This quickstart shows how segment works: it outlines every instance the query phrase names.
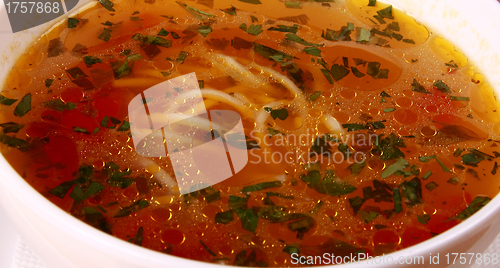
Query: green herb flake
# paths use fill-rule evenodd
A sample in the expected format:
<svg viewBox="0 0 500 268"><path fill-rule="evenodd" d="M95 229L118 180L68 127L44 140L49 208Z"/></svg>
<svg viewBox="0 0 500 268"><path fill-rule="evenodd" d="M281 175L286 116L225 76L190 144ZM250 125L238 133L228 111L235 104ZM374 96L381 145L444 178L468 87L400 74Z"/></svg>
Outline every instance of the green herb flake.
<svg viewBox="0 0 500 268"><path fill-rule="evenodd" d="M388 77L389 70L387 69L380 69L381 64L378 62L368 62L367 70L367 74L371 76L372 78L377 79L387 79Z"/></svg>
<svg viewBox="0 0 500 268"><path fill-rule="evenodd" d="M133 243L137 245L142 246L143 238L143 227L141 227L143 226L139 227L134 237L133 242Z"/></svg>
<svg viewBox="0 0 500 268"><path fill-rule="evenodd" d="M116 218L119 217L125 217L131 214L132 213L145 208L149 206L149 202L146 200L139 199L139 200L130 205L131 206L121 208L115 215L114 217Z"/></svg>
<svg viewBox="0 0 500 268"><path fill-rule="evenodd" d="M383 90L380 94L381 97L391 97L389 94L384 91Z"/></svg>
<svg viewBox="0 0 500 268"><path fill-rule="evenodd" d="M419 157L419 161L422 162L431 162L429 161L433 159L436 158L436 155L432 155L430 156L423 156Z"/></svg>
<svg viewBox="0 0 500 268"><path fill-rule="evenodd" d="M380 17L390 19L394 19L392 12L392 5L389 6L381 10L377 11L377 13Z"/></svg>
<svg viewBox="0 0 500 268"><path fill-rule="evenodd" d="M457 148L453 154L455 157L459 157L464 150L465 149Z"/></svg>
<svg viewBox="0 0 500 268"><path fill-rule="evenodd" d="M220 196L221 192L219 191L216 192L211 194L210 194L206 196L205 197L205 201L208 203L214 202L220 200L221 198L221 194Z"/></svg>
<svg viewBox="0 0 500 268"><path fill-rule="evenodd" d="M157 34L159 36L166 36L170 33L169 32L162 28Z"/></svg>
<svg viewBox="0 0 500 268"><path fill-rule="evenodd" d="M96 57L90 56L84 56L83 59L85 63L89 68L93 65L98 63L102 63L102 59Z"/></svg>
<svg viewBox="0 0 500 268"><path fill-rule="evenodd" d="M130 128L130 122L125 120L123 122L117 130L118 131L124 132L129 130Z"/></svg>
<svg viewBox="0 0 500 268"><path fill-rule="evenodd" d="M241 2L257 5L258 4L263 4L259 1L261 0L237 0Z"/></svg>
<svg viewBox="0 0 500 268"><path fill-rule="evenodd" d="M142 44L151 44L167 48L171 47L172 43L172 41L161 37L150 35L145 35L137 33L132 36L132 39L138 41ZM175 40L174 34L172 31L172 35Z"/></svg>
<svg viewBox="0 0 500 268"><path fill-rule="evenodd" d="M47 108L52 109L57 111L72 110L76 108L76 104L71 102L66 102L68 103L63 102L59 97L58 99L56 99L44 102L41 105Z"/></svg>
<svg viewBox="0 0 500 268"><path fill-rule="evenodd" d="M384 113L388 113L393 112L397 109L393 107L391 108L384 108L383 111Z"/></svg>
<svg viewBox="0 0 500 268"><path fill-rule="evenodd" d="M22 152L26 152L29 150L30 144L30 143L25 140L17 138L12 136L6 135L2 133L1 135L0 133L0 143L2 143L10 147L16 148L20 150Z"/></svg>
<svg viewBox="0 0 500 268"><path fill-rule="evenodd" d="M376 1L378 0L369 0L368 6L375 6L376 5Z"/></svg>
<svg viewBox="0 0 500 268"><path fill-rule="evenodd" d="M321 68L320 70L330 84L333 84L334 82L334 81L329 70Z"/></svg>
<svg viewBox="0 0 500 268"><path fill-rule="evenodd" d="M108 42L111 38L111 32L112 32L111 30L107 28L103 28L103 30L99 36L98 35L98 39L100 39L106 42Z"/></svg>
<svg viewBox="0 0 500 268"><path fill-rule="evenodd" d="M448 181L447 179L447 183L449 183L453 185L457 185L460 181L460 179L456 177L454 177L450 178Z"/></svg>
<svg viewBox="0 0 500 268"><path fill-rule="evenodd" d="M417 221L422 224L427 224L431 217L427 214L422 214L424 215L417 215Z"/></svg>
<svg viewBox="0 0 500 268"><path fill-rule="evenodd" d="M316 47L307 47L303 49L303 53L304 52L307 54L314 56L320 57L321 55L321 50Z"/></svg>
<svg viewBox="0 0 500 268"><path fill-rule="evenodd" d="M69 196L77 202L79 202L83 201L92 195L104 189L105 187L106 186L100 184L97 182L92 182L84 193L82 187L78 184L74 187L72 192Z"/></svg>
<svg viewBox="0 0 500 268"><path fill-rule="evenodd" d="M355 163L349 166L349 168L351 172L352 175L358 175L363 170L366 165L365 161L359 163Z"/></svg>
<svg viewBox="0 0 500 268"><path fill-rule="evenodd" d="M287 9L288 8L301 9L302 8L302 4L301 2L289 1L285 1L285 5Z"/></svg>
<svg viewBox="0 0 500 268"><path fill-rule="evenodd" d="M306 183L308 187L315 190L320 193L329 195L334 196L339 196L348 194L356 190L356 187L350 184L344 182L338 181L338 179L334 172L332 171L325 172L325 176L321 179L321 173L316 170L312 170L307 173L307 175L303 174L299 177L302 181Z"/></svg>
<svg viewBox="0 0 500 268"><path fill-rule="evenodd" d="M99 0L100 4L109 11L115 12L114 11L116 10L114 9L113 8L114 4L109 0Z"/></svg>
<svg viewBox="0 0 500 268"><path fill-rule="evenodd" d="M6 97L1 94L0 95L0 104L3 105L9 106L16 102L18 100L16 99L11 99Z"/></svg>
<svg viewBox="0 0 500 268"><path fill-rule="evenodd" d="M320 91L316 91L307 98L308 101L313 102L319 98L322 94L324 92Z"/></svg>
<svg viewBox="0 0 500 268"><path fill-rule="evenodd" d="M271 117L275 120L277 119L277 118L281 120L286 120L284 119L288 118L289 114L286 108L282 108L280 109L271 109L270 112Z"/></svg>
<svg viewBox="0 0 500 268"><path fill-rule="evenodd" d="M368 224L369 223L376 218L379 214L379 213L372 211L366 211L361 209L361 210L358 211L357 214L360 218L362 220L366 223Z"/></svg>
<svg viewBox="0 0 500 268"><path fill-rule="evenodd" d="M402 211L402 200L399 188L394 188L396 189L392 189L394 202L394 207L395 213L398 213Z"/></svg>
<svg viewBox="0 0 500 268"><path fill-rule="evenodd" d="M391 165L384 169L384 170L381 174L381 178L386 178L392 175L398 171L402 170L410 165L409 164L404 158L399 158L395 163Z"/></svg>
<svg viewBox="0 0 500 268"><path fill-rule="evenodd" d="M438 80L432 85L440 91L444 93L452 93L452 91L447 84L445 84L442 80Z"/></svg>
<svg viewBox="0 0 500 268"><path fill-rule="evenodd" d="M3 129L3 133L16 133L21 129L25 126L24 125L12 122L8 122L0 124L0 128L1 126Z"/></svg>
<svg viewBox="0 0 500 268"><path fill-rule="evenodd" d="M68 21L67 22L68 28L76 28L80 21L78 19L74 18L68 18Z"/></svg>
<svg viewBox="0 0 500 268"><path fill-rule="evenodd" d="M403 42L411 44L415 44L415 41L411 39L402 39Z"/></svg>
<svg viewBox="0 0 500 268"><path fill-rule="evenodd" d="M494 175L497 173L498 169L498 163L496 162L494 162L494 165L492 169L491 174Z"/></svg>
<svg viewBox="0 0 500 268"><path fill-rule="evenodd" d="M432 174L432 173L429 169L422 177L423 180L427 180Z"/></svg>
<svg viewBox="0 0 500 268"><path fill-rule="evenodd" d="M413 180L403 182L400 186L402 190L403 195L407 200L405 201L408 206L410 207L418 204L423 203L422 198L422 192L420 178L416 177L412 179Z"/></svg>
<svg viewBox="0 0 500 268"><path fill-rule="evenodd" d="M212 30L211 26L207 25L202 25L198 30L199 33L204 37L206 37L210 32L211 34Z"/></svg>
<svg viewBox="0 0 500 268"><path fill-rule="evenodd" d="M254 213L253 209L246 209L246 210L240 207L235 209L235 212L238 216L241 222L241 224L242 228L250 232L255 233L258 223L258 216Z"/></svg>
<svg viewBox="0 0 500 268"><path fill-rule="evenodd" d="M430 191L431 191L438 187L438 184L437 183L431 181L431 182L428 183L424 186Z"/></svg>
<svg viewBox="0 0 500 268"><path fill-rule="evenodd" d="M31 110L31 93L27 93L16 106L14 111L14 115L20 117L22 117Z"/></svg>
<svg viewBox="0 0 500 268"><path fill-rule="evenodd" d="M236 8L233 6L230 7L232 8L222 9L220 10L228 14L233 16L236 15Z"/></svg>
<svg viewBox="0 0 500 268"><path fill-rule="evenodd" d="M73 131L76 132L82 133L89 134L88 130L86 128L80 127L73 127Z"/></svg>
<svg viewBox="0 0 500 268"><path fill-rule="evenodd" d="M261 183L254 185L244 187L241 191L244 193L250 192L259 191L271 188L281 187L282 186L282 182L280 181L270 181L272 182L267 182Z"/></svg>
<svg viewBox="0 0 500 268"><path fill-rule="evenodd" d="M126 60L122 62L115 62L111 64L111 68L112 67L115 79L119 79L127 76L131 74L134 64L135 63L129 64L128 60Z"/></svg>
<svg viewBox="0 0 500 268"><path fill-rule="evenodd" d="M206 243L203 243L200 239L199 241L200 243L203 247L210 255L215 256L217 255L211 250L210 249L209 247L204 244Z"/></svg>
<svg viewBox="0 0 500 268"><path fill-rule="evenodd" d="M445 172L453 173L447 166L446 168L446 164L445 166L438 158L435 158L438 163L441 167L444 173Z"/></svg>
<svg viewBox="0 0 500 268"><path fill-rule="evenodd" d="M252 15L250 15L250 16L252 23L254 22L258 22L258 21L257 17L256 17Z"/></svg>
<svg viewBox="0 0 500 268"><path fill-rule="evenodd" d="M368 29L360 28L360 31L359 36L357 42L369 42L369 41L371 37L371 31Z"/></svg>
<svg viewBox="0 0 500 268"><path fill-rule="evenodd" d="M248 27L248 30L245 30L248 34L256 36L263 32L262 27L262 25L255 25L253 24ZM247 26L245 24L241 24L243 25ZM241 29L241 26L240 27Z"/></svg>
<svg viewBox="0 0 500 268"><path fill-rule="evenodd" d="M401 147L405 148L404 140L393 133L391 133L388 137L384 138L375 144L375 150L381 152L381 154L380 159L386 161L384 160L389 160L401 157L405 157L405 154L398 148Z"/></svg>
<svg viewBox="0 0 500 268"><path fill-rule="evenodd" d="M464 220L466 219L475 213L480 209L486 205L486 204L492 199L486 196L476 196L472 202L468 205L468 207L461 212L456 216L451 219L455 219Z"/></svg>
<svg viewBox="0 0 500 268"><path fill-rule="evenodd" d="M288 60L292 59L292 56L287 54L271 48L254 42L254 50L256 53L269 60L275 60L271 57L274 56L281 56L282 59L288 59Z"/></svg>
<svg viewBox="0 0 500 268"><path fill-rule="evenodd" d="M176 3L185 8L188 12L196 17L201 20L202 20L206 19L202 16L212 17L210 18L215 18L216 16L209 13L205 12L193 7L187 5L178 1Z"/></svg>
<svg viewBox="0 0 500 268"><path fill-rule="evenodd" d="M246 208L247 207L248 197L242 197L230 195L229 197L228 204L231 209L234 209L240 207Z"/></svg>
<svg viewBox="0 0 500 268"><path fill-rule="evenodd" d="M267 30L272 31L285 32L296 33L298 31L299 27L299 25L288 26L284 25L276 25L276 27L272 27Z"/></svg>
<svg viewBox="0 0 500 268"><path fill-rule="evenodd" d="M366 75L360 71L355 66L354 68L352 65L351 70L356 77L359 78L363 77Z"/></svg>
<svg viewBox="0 0 500 268"><path fill-rule="evenodd" d="M294 245L286 245L282 251L283 252L290 254L290 255L295 253L296 254L300 254L300 251L298 246Z"/></svg>
<svg viewBox="0 0 500 268"><path fill-rule="evenodd" d="M217 213L215 216L215 222L223 224L226 224L233 221L234 219L234 214L232 210L229 210L229 211Z"/></svg>
<svg viewBox="0 0 500 268"><path fill-rule="evenodd" d="M411 86L412 91L418 92L421 93L431 93L425 89L416 79L414 79Z"/></svg>
<svg viewBox="0 0 500 268"><path fill-rule="evenodd" d="M338 81L346 76L350 73L350 70L345 67L341 65L335 64L333 64L331 68L331 72L332 76L335 81Z"/></svg>
<svg viewBox="0 0 500 268"><path fill-rule="evenodd" d="M470 98L469 97L455 96L449 96L450 100L455 101L470 101Z"/></svg>
<svg viewBox="0 0 500 268"><path fill-rule="evenodd" d="M287 135L286 134L280 131L269 127L269 128L266 129L269 131L269 135L272 137L279 134L283 135Z"/></svg>

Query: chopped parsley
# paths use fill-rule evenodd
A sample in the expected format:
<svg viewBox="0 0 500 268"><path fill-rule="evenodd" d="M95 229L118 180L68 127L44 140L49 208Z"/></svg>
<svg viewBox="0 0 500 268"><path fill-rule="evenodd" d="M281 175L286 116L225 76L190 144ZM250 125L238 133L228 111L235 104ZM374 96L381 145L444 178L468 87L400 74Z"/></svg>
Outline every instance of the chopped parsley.
<svg viewBox="0 0 500 268"><path fill-rule="evenodd" d="M325 174L323 178L321 178L321 173L316 170L311 170L307 174L302 174L299 178L306 183L308 187L315 190L320 193L329 195L334 196L339 196L348 194L356 190L354 186L345 182L339 180L336 175L333 171L325 171Z"/></svg>
<svg viewBox="0 0 500 268"><path fill-rule="evenodd" d="M74 18L68 18L67 24L68 22L68 28L76 28L80 21L78 19Z"/></svg>
<svg viewBox="0 0 500 268"><path fill-rule="evenodd" d="M204 37L205 37L210 33L212 32L212 29L210 25L202 25L202 27L201 25L199 29L198 27L198 32Z"/></svg>
<svg viewBox="0 0 500 268"><path fill-rule="evenodd" d="M115 9L113 9L114 4L109 0L99 0L99 1L103 7L107 9L109 11L113 11L114 13Z"/></svg>
<svg viewBox="0 0 500 268"><path fill-rule="evenodd" d="M220 10L230 15L234 15L232 16L236 15L236 8L233 6L230 7L232 8L222 9Z"/></svg>
<svg viewBox="0 0 500 268"><path fill-rule="evenodd" d="M377 11L377 13L380 17L390 19L394 19L394 17L392 13L392 5L389 6L381 10Z"/></svg>
<svg viewBox="0 0 500 268"><path fill-rule="evenodd" d="M140 199L138 200L129 206L125 207L122 207L114 216L115 218L120 217L125 217L131 214L132 213L145 208L149 206L149 201Z"/></svg>
<svg viewBox="0 0 500 268"><path fill-rule="evenodd" d="M29 93L25 95L17 105L15 108L14 113L15 116L22 117L31 110L31 93Z"/></svg>
<svg viewBox="0 0 500 268"><path fill-rule="evenodd" d="M3 133L16 133L21 129L25 126L24 125L12 122L8 122L0 124L0 128L1 126L3 129Z"/></svg>
<svg viewBox="0 0 500 268"><path fill-rule="evenodd" d="M265 182L254 185L244 187L241 191L244 193L249 192L260 191L266 189L280 187L282 186L282 182L280 181L272 181L270 182Z"/></svg>
<svg viewBox="0 0 500 268"><path fill-rule="evenodd" d="M167 48L171 47L172 43L172 41L161 37L150 35L145 35L138 33L137 33L133 35L132 39L138 41L142 44L151 44ZM174 34L172 31L172 36L174 36Z"/></svg>
<svg viewBox="0 0 500 268"><path fill-rule="evenodd" d="M274 27L268 28L269 31L273 31L284 32L296 33L298 30L300 26L295 24L292 26L280 25L276 25L276 27Z"/></svg>
<svg viewBox="0 0 500 268"><path fill-rule="evenodd" d="M256 36L263 32L262 27L262 25L255 25L253 24L248 27L248 29L247 30L247 25L244 23L243 23L238 27L241 29L251 35L252 35Z"/></svg>
<svg viewBox="0 0 500 268"><path fill-rule="evenodd" d="M83 59L85 63L89 68L93 65L98 63L102 63L102 59L96 57L90 56L84 56Z"/></svg>
<svg viewBox="0 0 500 268"><path fill-rule="evenodd" d="M106 42L108 42L111 38L111 31L112 33L111 29L105 28L104 27L102 32L98 37L98 39L100 39Z"/></svg>
<svg viewBox="0 0 500 268"><path fill-rule="evenodd" d="M269 111L271 116L275 121L277 118L281 120L285 120L289 115L289 114L286 108L276 109L274 109L267 107L264 108L268 113Z"/></svg>
<svg viewBox="0 0 500 268"><path fill-rule="evenodd" d="M384 169L385 170L381 173L381 177L383 178L386 178L394 174L399 171L400 171L409 166L409 163L403 158L399 158L395 163L391 165Z"/></svg>
<svg viewBox="0 0 500 268"><path fill-rule="evenodd" d="M438 80L432 85L440 91L444 93L452 93L452 91L447 84L445 84L442 80Z"/></svg>
<svg viewBox="0 0 500 268"><path fill-rule="evenodd" d="M431 93L425 89L416 79L414 79L411 86L412 90L413 91L421 93Z"/></svg>
<svg viewBox="0 0 500 268"><path fill-rule="evenodd" d="M226 224L233 221L234 219L234 215L233 210L229 210L229 211L217 213L215 216L215 222L223 224Z"/></svg>
<svg viewBox="0 0 500 268"><path fill-rule="evenodd" d="M30 147L30 143L25 140L17 138L12 136L6 135L2 133L1 135L0 133L0 143L2 143L10 147L16 148L20 150L22 152L26 152L28 151Z"/></svg>
<svg viewBox="0 0 500 268"><path fill-rule="evenodd" d="M455 219L464 220L466 219L475 213L480 209L486 205L486 204L492 199L486 196L476 196L472 202L468 205L468 207L461 212L456 216L451 219Z"/></svg>
<svg viewBox="0 0 500 268"><path fill-rule="evenodd" d="M11 99L4 96L0 93L0 104L3 105L9 106L16 102L18 100L16 99Z"/></svg>

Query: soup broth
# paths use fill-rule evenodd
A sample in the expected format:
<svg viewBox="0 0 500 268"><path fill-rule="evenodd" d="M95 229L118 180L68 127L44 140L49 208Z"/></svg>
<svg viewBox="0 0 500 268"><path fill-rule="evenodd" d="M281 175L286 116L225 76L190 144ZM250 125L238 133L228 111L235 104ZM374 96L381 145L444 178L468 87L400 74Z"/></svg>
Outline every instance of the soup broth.
<svg viewBox="0 0 500 268"><path fill-rule="evenodd" d="M500 186L498 178L498 106L487 82L454 46L393 6L370 0L327 1L230 0L164 1L157 0L121 1L103 0L56 25L38 39L16 63L4 83L0 98L1 152L18 173L41 194L65 211L100 230L131 243L165 253L196 260L243 266L290 266L331 264L337 261L299 262L299 256L378 256L409 247L444 232L472 215L498 193ZM180 184L208 171L203 165L205 161L219 171L218 163L213 160L214 146L194 156L192 166L184 172L177 171L173 154L215 140L223 141L233 176L215 183L186 189ZM232 122L222 111L234 111L243 126L236 143L213 125L218 116ZM167 100L176 115L199 120L189 123L174 120L172 113L151 109ZM147 97L146 90L170 80L171 88L160 96ZM247 163L236 171L233 152L245 152ZM155 142L168 149L166 155L150 153ZM138 117L136 107L147 107L147 117ZM196 104L192 100L198 89L204 101ZM181 150L167 148L177 141ZM206 108L211 120L201 116Z"/></svg>

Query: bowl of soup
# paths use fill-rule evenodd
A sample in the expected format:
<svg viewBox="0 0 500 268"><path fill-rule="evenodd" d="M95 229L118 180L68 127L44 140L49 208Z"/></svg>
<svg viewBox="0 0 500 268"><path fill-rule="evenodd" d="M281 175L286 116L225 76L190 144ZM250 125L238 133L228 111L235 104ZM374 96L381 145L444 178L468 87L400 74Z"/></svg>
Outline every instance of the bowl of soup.
<svg viewBox="0 0 500 268"><path fill-rule="evenodd" d="M500 206L498 172L500 117L496 95L500 89L500 79L496 74L500 52L493 34L500 24L500 3L491 0L467 1L265 1L255 0L222 1L100 1L43 3L42 8L6 3L2 10L1 52L0 139L2 175L1 204L25 241L49 267L205 267L222 265L291 267L321 265L400 267L406 265L432 266L498 264L498 254L482 254L500 231L498 219ZM35 16L19 21L21 14L54 13L45 23Z"/></svg>

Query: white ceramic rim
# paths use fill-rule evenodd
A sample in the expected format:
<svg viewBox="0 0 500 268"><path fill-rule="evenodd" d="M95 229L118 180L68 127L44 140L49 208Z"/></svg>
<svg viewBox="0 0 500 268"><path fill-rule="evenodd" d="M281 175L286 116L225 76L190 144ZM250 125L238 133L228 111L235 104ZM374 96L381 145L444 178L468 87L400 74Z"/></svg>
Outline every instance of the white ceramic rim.
<svg viewBox="0 0 500 268"><path fill-rule="evenodd" d="M85 243L89 246L99 244L99 248L106 247L112 249L109 253L117 257L131 259L135 258L152 260L159 265L169 264L169 267L199 267L204 265L214 267L220 267L219 265L191 260L161 253L131 244L104 233L84 223L57 207L37 192L11 168L2 169L2 180L9 180L9 183L2 182L12 195L23 193L28 196L21 199L25 205L31 207L34 212L45 218L57 219L55 226L65 227L65 232L73 236L86 237ZM465 221L438 236L425 241L416 245L387 255L396 259L400 256L418 256L428 252L429 248L436 248L453 240L454 236L466 235L470 230L487 221L493 216L492 211L500 210L500 195L497 195L482 209ZM467 11L478 19L478 23L487 24L494 20L496 26L500 26L500 4L494 0L486 0L476 1L473 5L467 0L446 0L458 9ZM489 64L477 65L493 87L496 92L500 92L500 76L495 75L495 70L484 66ZM498 59L498 55L487 60L483 54L468 48L461 49L471 62L478 62L493 61ZM450 35L446 27L438 26L431 28L433 33L438 33L454 43L458 43L457 37ZM480 32L485 39L492 40L489 44L500 44L500 39L492 32ZM424 25L429 25L430 18L422 14L413 14L410 9L402 9L417 18ZM340 267L355 267L367 265L365 261L355 263L345 264ZM0 166L11 166L2 155L0 159ZM397 0L383 1L399 7ZM423 3L416 1L418 5ZM0 11L4 8L0 5ZM429 8L433 5L428 3ZM402 0L407 2L412 0ZM383 266L374 264L369 265Z"/></svg>

